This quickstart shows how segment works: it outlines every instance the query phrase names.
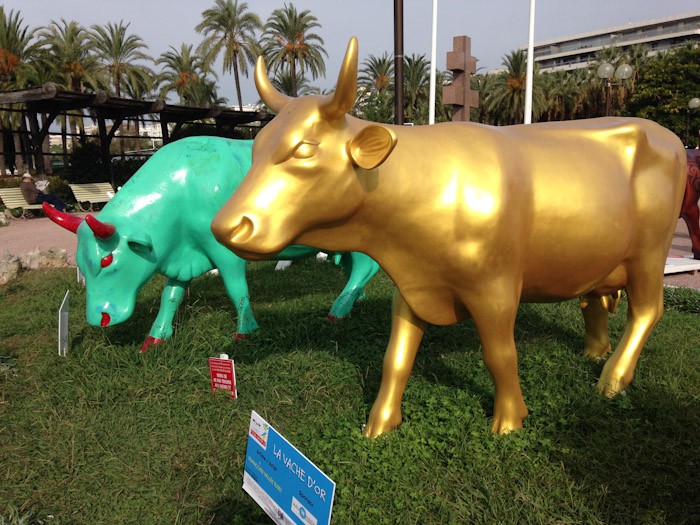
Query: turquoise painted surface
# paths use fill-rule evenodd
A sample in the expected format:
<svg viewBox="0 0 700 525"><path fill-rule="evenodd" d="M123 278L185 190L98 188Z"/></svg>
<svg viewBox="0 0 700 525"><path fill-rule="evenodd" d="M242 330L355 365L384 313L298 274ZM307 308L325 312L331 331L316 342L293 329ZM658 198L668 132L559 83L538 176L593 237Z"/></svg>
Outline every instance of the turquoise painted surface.
<svg viewBox="0 0 700 525"><path fill-rule="evenodd" d="M117 232L108 239L97 239L85 222L78 229L77 262L86 279L87 298L86 313L89 324L96 326L109 326L125 321L132 315L139 291L154 274L159 273L169 277L161 298L161 307L145 344L145 349L152 343L168 339L173 333L172 321L191 280L214 268L218 268L228 294L238 313L237 336L246 336L258 328L250 305L246 275L246 262L217 242L210 230L212 218L240 184L251 164L252 141L234 140L217 137L190 137L172 143L160 149L116 194L97 216L100 221L114 224ZM378 264L362 253L345 253L338 256L348 278L348 283L332 306L329 316L337 318L347 317L357 299L361 297L366 283L378 270ZM276 258L282 259L314 256L319 250L306 247L293 247ZM111 263L103 268L102 260L111 255Z"/></svg>

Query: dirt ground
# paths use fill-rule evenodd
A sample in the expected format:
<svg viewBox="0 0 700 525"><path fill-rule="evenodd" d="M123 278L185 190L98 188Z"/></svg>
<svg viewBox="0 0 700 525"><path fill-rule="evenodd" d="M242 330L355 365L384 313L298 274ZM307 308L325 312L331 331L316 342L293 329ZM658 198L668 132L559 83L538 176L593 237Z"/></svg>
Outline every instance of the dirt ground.
<svg viewBox="0 0 700 525"><path fill-rule="evenodd" d="M9 226L0 227L0 253L8 252L13 255L20 255L35 249L62 248L67 250L69 263L75 266L75 253L77 245L77 237L72 233L59 227L43 216L28 219L12 220ZM673 241L668 255L672 257L685 256L692 256L690 238L685 223L679 219ZM687 273L665 275L665 285L700 289L700 270L693 275ZM78 217L86 214L79 213Z"/></svg>

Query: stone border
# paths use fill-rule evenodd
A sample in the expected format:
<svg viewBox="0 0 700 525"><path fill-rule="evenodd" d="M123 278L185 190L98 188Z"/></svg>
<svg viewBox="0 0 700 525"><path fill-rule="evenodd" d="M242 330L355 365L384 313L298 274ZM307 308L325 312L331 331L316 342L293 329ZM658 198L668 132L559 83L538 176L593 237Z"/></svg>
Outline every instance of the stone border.
<svg viewBox="0 0 700 525"><path fill-rule="evenodd" d="M0 285L4 285L15 279L24 271L34 270L48 268L60 268L69 266L67 259L67 249L50 248L45 250L41 250L37 249L23 254L19 256L15 256L6 251L0 258Z"/></svg>

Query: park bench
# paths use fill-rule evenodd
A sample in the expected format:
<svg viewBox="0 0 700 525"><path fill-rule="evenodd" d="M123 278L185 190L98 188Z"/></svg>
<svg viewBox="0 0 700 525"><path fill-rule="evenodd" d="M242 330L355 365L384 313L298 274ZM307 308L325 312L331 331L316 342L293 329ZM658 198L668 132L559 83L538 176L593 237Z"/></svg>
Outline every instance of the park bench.
<svg viewBox="0 0 700 525"><path fill-rule="evenodd" d="M32 210L42 210L42 204L28 204L25 199L19 187L15 187L13 188L0 188L0 198L7 209L11 212L10 214L12 218L26 218L27 211Z"/></svg>
<svg viewBox="0 0 700 525"><path fill-rule="evenodd" d="M110 183L87 183L83 184L69 184L78 204L79 208L84 212L93 211L93 205L105 203L109 201L114 194L114 190Z"/></svg>

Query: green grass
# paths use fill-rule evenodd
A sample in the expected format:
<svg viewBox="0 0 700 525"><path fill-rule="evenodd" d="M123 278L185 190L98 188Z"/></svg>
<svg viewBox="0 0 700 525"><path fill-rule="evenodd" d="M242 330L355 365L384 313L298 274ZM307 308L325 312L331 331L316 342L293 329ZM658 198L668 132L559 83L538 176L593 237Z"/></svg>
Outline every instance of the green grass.
<svg viewBox="0 0 700 525"><path fill-rule="evenodd" d="M271 262L251 265L249 275L253 305L261 330L250 341L234 341L235 316L218 277L197 279L177 318L175 337L167 344L142 355L137 351L157 312L161 278L145 287L131 321L105 330L85 325L85 295L70 269L28 273L0 290L0 523L75 524L264 524L271 522L241 488L250 410L256 410L337 483L332 522L339 524L542 524L700 524L700 292L667 289L667 311L647 343L628 394L611 402L599 397L592 388L603 365L582 358L583 324L577 302L521 306L516 331L522 388L531 413L524 430L504 437L489 434L493 389L472 323L428 329L404 398L404 423L394 434L373 441L360 434L379 385L382 360L390 329L391 282L381 273L368 285L367 298L345 322L329 322L325 316L343 281L340 270L308 260L276 273ZM224 352L236 359L239 400L210 393L207 358ZM71 351L66 359L56 355L57 310L66 289L71 289ZM611 336L618 341L627 311L624 303L611 321Z"/></svg>

